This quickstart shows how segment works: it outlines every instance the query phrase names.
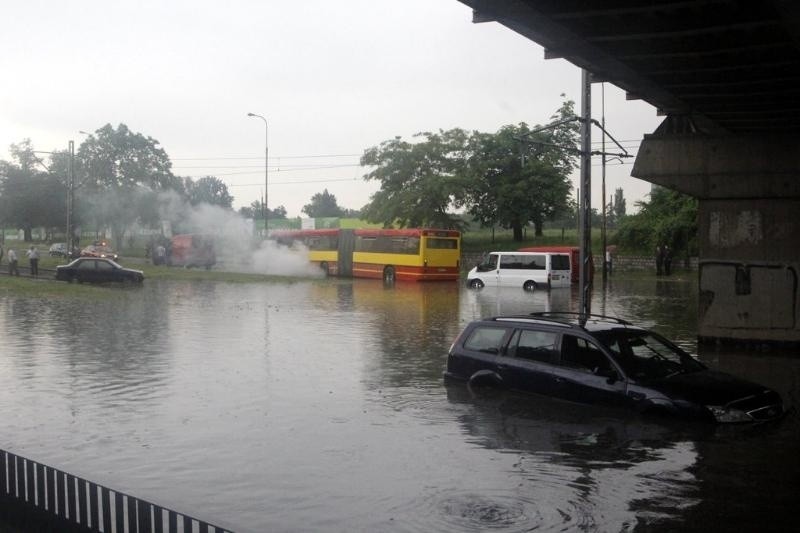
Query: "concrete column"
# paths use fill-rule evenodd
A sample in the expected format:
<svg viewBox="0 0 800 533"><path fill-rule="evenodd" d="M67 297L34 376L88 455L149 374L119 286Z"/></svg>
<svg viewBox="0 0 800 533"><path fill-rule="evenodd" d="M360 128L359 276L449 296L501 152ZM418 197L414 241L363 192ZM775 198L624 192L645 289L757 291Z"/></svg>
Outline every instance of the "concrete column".
<svg viewBox="0 0 800 533"><path fill-rule="evenodd" d="M753 138L661 133L645 136L631 175L699 198L699 288L698 333L701 338L778 342L800 342L800 138Z"/></svg>

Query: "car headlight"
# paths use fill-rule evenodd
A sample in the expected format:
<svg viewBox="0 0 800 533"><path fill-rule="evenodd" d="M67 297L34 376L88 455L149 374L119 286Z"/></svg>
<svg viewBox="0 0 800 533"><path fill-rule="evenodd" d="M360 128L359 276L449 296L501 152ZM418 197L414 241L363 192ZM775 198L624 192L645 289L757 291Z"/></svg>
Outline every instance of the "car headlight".
<svg viewBox="0 0 800 533"><path fill-rule="evenodd" d="M717 422L722 423L734 423L751 422L752 418L745 412L741 410L728 408L721 406L707 406L707 407L714 417Z"/></svg>

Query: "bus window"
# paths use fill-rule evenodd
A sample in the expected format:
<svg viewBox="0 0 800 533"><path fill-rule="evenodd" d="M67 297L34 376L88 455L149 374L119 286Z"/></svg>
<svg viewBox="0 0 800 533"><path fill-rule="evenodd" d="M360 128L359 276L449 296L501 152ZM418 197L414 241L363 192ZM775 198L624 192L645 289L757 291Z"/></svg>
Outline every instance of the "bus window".
<svg viewBox="0 0 800 533"><path fill-rule="evenodd" d="M457 239L437 238L433 238L429 237L427 240L427 248L436 249L458 249L458 243Z"/></svg>
<svg viewBox="0 0 800 533"><path fill-rule="evenodd" d="M357 236L355 244L355 251L372 252L377 250L374 250L376 241L376 237L369 237Z"/></svg>

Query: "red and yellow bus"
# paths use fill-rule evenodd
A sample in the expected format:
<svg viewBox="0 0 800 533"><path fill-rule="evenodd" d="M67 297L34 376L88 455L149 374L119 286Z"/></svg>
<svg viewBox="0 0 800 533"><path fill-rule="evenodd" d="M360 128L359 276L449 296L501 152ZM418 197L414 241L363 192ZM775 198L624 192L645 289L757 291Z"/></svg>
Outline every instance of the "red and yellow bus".
<svg viewBox="0 0 800 533"><path fill-rule="evenodd" d="M281 230L271 232L271 237L283 244L301 243L307 248L309 261L319 265L330 276L382 279L387 282L399 281L449 281L459 279L460 257L460 232L452 230L413 228L409 229L328 229L306 230Z"/></svg>

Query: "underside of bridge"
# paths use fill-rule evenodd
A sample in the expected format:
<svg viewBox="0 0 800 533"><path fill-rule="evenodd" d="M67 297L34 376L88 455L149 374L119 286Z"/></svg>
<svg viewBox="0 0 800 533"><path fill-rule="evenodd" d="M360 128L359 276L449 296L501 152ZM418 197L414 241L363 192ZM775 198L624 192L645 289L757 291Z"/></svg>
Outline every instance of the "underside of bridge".
<svg viewBox="0 0 800 533"><path fill-rule="evenodd" d="M496 21L545 47L546 58L563 58L591 73L594 82L609 82L626 91L629 99L641 99L655 106L665 118L657 130L644 136L631 175L694 196L700 200L699 337L706 338L800 343L800 35L800 1L692 0L459 0L473 9L474 22Z"/></svg>

